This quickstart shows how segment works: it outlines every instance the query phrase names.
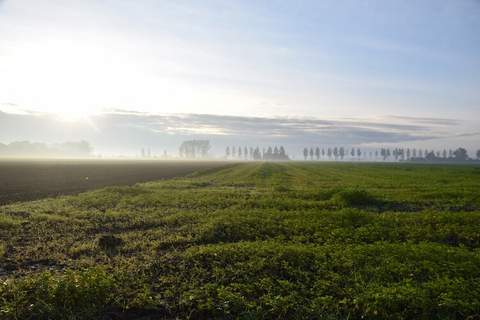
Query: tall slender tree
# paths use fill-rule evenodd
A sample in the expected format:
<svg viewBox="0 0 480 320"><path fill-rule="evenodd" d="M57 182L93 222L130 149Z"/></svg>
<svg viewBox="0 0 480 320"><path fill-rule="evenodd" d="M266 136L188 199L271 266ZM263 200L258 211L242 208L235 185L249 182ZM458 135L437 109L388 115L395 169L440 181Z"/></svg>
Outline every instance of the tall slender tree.
<svg viewBox="0 0 480 320"><path fill-rule="evenodd" d="M227 146L225 152L226 159L227 158L231 157L230 156L230 148L231 147Z"/></svg>

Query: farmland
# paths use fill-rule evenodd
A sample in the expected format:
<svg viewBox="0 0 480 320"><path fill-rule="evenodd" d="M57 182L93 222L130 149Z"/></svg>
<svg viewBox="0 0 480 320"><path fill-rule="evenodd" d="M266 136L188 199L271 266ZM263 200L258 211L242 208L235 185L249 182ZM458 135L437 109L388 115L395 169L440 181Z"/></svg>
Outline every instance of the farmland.
<svg viewBox="0 0 480 320"><path fill-rule="evenodd" d="M479 319L480 312L480 166L321 163L277 163L259 162L237 164L195 172L187 176L126 186L112 186L79 194L0 206L0 319L210 319Z"/></svg>
<svg viewBox="0 0 480 320"><path fill-rule="evenodd" d="M226 165L220 162L164 161L106 160L0 160L0 205L18 201L38 199L43 197L70 194L112 185L130 185L135 183L174 177L187 174L197 170L202 170Z"/></svg>

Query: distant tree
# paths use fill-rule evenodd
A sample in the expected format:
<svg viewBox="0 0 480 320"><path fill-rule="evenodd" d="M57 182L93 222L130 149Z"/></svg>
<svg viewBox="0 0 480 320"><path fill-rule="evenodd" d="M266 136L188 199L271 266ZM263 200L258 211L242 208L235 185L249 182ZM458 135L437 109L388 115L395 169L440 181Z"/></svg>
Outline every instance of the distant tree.
<svg viewBox="0 0 480 320"><path fill-rule="evenodd" d="M307 160L308 156L308 152L309 154L308 149L306 146L303 150L304 160Z"/></svg>
<svg viewBox="0 0 480 320"><path fill-rule="evenodd" d="M411 157L411 153L410 148L407 148L406 151L406 157L408 161Z"/></svg>
<svg viewBox="0 0 480 320"><path fill-rule="evenodd" d="M251 147L249 149L249 154L251 159L253 160L254 158L254 149L255 148Z"/></svg>
<svg viewBox="0 0 480 320"><path fill-rule="evenodd" d="M354 158L355 156L355 150L353 147L350 152L351 157Z"/></svg>
<svg viewBox="0 0 480 320"><path fill-rule="evenodd" d="M437 158L440 158L441 153L439 152L441 151L436 151L435 154Z"/></svg>
<svg viewBox="0 0 480 320"><path fill-rule="evenodd" d="M396 162L397 160L398 162L398 150L396 147L392 152L393 156Z"/></svg>
<svg viewBox="0 0 480 320"><path fill-rule="evenodd" d="M279 154L282 158L283 157L287 156L285 150L283 146L280 146L279 150Z"/></svg>
<svg viewBox="0 0 480 320"><path fill-rule="evenodd" d="M360 158L362 154L362 152L360 148L357 148L357 156Z"/></svg>
<svg viewBox="0 0 480 320"><path fill-rule="evenodd" d="M415 158L417 157L417 150L414 148L412 151L412 157Z"/></svg>
<svg viewBox="0 0 480 320"><path fill-rule="evenodd" d="M463 148L458 148L453 152L455 160L459 161L463 161L468 160L469 157L468 156L467 150Z"/></svg>
<svg viewBox="0 0 480 320"><path fill-rule="evenodd" d="M447 151L444 149L442 153L442 158L446 159L447 157Z"/></svg>
<svg viewBox="0 0 480 320"><path fill-rule="evenodd" d="M248 149L245 145L244 150L244 159L247 160L248 158Z"/></svg>
<svg viewBox="0 0 480 320"><path fill-rule="evenodd" d="M310 148L309 155L310 155L310 159L313 160L314 153L313 148Z"/></svg>
<svg viewBox="0 0 480 320"><path fill-rule="evenodd" d="M378 150L375 150L375 158L378 158L379 154Z"/></svg>
<svg viewBox="0 0 480 320"><path fill-rule="evenodd" d="M430 151L432 152L428 152L425 157L425 159L429 161L433 161L437 160L437 158L434 151Z"/></svg>
<svg viewBox="0 0 480 320"><path fill-rule="evenodd" d="M345 151L344 147L340 147L339 150L339 155L341 160L343 160L343 159L345 155Z"/></svg>
<svg viewBox="0 0 480 320"><path fill-rule="evenodd" d="M390 158L391 156L391 151L388 147L386 150L386 159Z"/></svg>
<svg viewBox="0 0 480 320"><path fill-rule="evenodd" d="M326 154L325 150L323 147L321 151L322 158L324 158Z"/></svg>
<svg viewBox="0 0 480 320"><path fill-rule="evenodd" d="M321 148L317 147L315 149L315 156L317 161L319 160L320 156L320 149Z"/></svg>
<svg viewBox="0 0 480 320"><path fill-rule="evenodd" d="M334 159L337 160L338 156L339 156L339 152L338 147L334 147L333 152Z"/></svg>
<svg viewBox="0 0 480 320"><path fill-rule="evenodd" d="M236 156L236 147L234 146L232 146L232 152L231 153L233 158L237 157Z"/></svg>
<svg viewBox="0 0 480 320"><path fill-rule="evenodd" d="M257 146L254 151L253 154L253 160L256 160L257 161L262 159L262 155L258 146Z"/></svg>
<svg viewBox="0 0 480 320"><path fill-rule="evenodd" d="M332 149L330 148L328 148L327 153L327 155L329 159L330 160L332 156Z"/></svg>
<svg viewBox="0 0 480 320"><path fill-rule="evenodd" d="M279 150L277 146L274 146L274 150L273 153L274 155L278 155L279 154Z"/></svg>
<svg viewBox="0 0 480 320"><path fill-rule="evenodd" d="M480 160L480 150L477 150L476 155L477 159Z"/></svg>
<svg viewBox="0 0 480 320"><path fill-rule="evenodd" d="M231 147L227 146L225 152L226 159L227 158L231 157L230 156L230 148Z"/></svg>
<svg viewBox="0 0 480 320"><path fill-rule="evenodd" d="M238 147L238 158L242 158L242 148L240 147Z"/></svg>
<svg viewBox="0 0 480 320"><path fill-rule="evenodd" d="M419 151L419 157L422 158L423 158L423 153L422 149L419 149L418 153Z"/></svg>
<svg viewBox="0 0 480 320"><path fill-rule="evenodd" d="M273 150L271 146L269 146L266 152L267 155L272 155L273 154Z"/></svg>
<svg viewBox="0 0 480 320"><path fill-rule="evenodd" d="M453 158L453 150L449 149L448 153L449 151L449 158Z"/></svg>

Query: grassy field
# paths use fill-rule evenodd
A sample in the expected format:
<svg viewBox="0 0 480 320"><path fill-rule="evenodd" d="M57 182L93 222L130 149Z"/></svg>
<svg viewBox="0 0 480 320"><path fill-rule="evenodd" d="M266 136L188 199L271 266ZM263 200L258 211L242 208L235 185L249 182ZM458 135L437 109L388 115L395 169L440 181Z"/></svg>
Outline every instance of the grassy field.
<svg viewBox="0 0 480 320"><path fill-rule="evenodd" d="M174 177L187 174L194 171L223 166L226 163L207 161L156 161L134 160L0 160L0 205L14 202L37 199L49 196L72 194L101 187L116 185L131 185L136 183Z"/></svg>
<svg viewBox="0 0 480 320"><path fill-rule="evenodd" d="M246 163L223 168L212 169L185 177L121 187L110 187L77 195L15 204L0 207L0 319L209 319L480 319L480 167L375 164Z"/></svg>

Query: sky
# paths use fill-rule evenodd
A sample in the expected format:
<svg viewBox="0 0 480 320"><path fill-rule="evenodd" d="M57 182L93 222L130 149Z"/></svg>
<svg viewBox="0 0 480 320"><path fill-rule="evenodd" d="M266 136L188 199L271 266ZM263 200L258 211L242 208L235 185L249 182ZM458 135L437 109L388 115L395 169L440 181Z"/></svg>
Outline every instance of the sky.
<svg viewBox="0 0 480 320"><path fill-rule="evenodd" d="M37 138L45 141L90 138L101 152L131 152L140 145L200 136L218 140L219 149L227 141L243 141L247 139L290 143L294 146L310 143L332 143L366 145L397 143L430 145L434 147L461 144L473 149L480 143L480 0L422 0L413 2L400 0L244 1L66 0L0 0L0 112L0 142ZM9 129L14 125L34 120L41 127L52 121L60 131L52 135ZM132 133L125 136L125 147L110 139L116 129ZM105 132L104 122L117 122ZM324 122L336 129L326 133ZM133 130L143 130L140 136Z"/></svg>

